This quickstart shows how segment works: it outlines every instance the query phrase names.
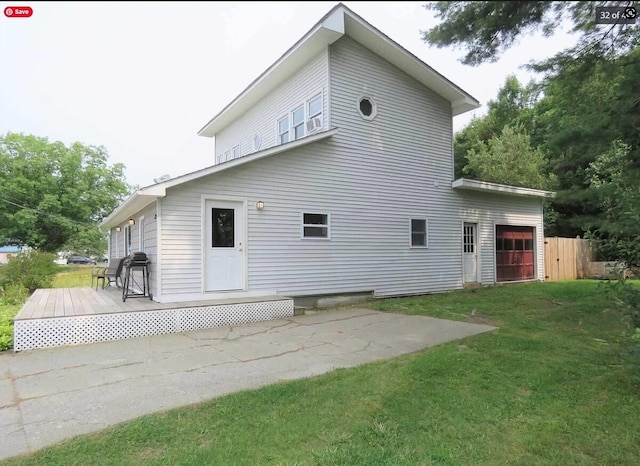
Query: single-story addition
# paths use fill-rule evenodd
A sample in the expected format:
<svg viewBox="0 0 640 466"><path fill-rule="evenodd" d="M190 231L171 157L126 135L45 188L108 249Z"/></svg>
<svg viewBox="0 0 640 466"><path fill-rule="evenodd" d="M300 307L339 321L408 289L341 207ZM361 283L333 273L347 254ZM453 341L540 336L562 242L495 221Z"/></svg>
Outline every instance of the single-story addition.
<svg viewBox="0 0 640 466"><path fill-rule="evenodd" d="M464 179L454 179L452 117L479 107L478 101L342 4L338 4L289 50L200 130L199 135L216 139L212 166L137 190L101 224L110 230L109 254L111 261L132 251L145 251L151 262L151 291L154 301L176 302L280 295L294 297L370 292L375 298L456 290L469 283L492 284L499 282L544 279L543 246L543 200L550 192Z"/></svg>

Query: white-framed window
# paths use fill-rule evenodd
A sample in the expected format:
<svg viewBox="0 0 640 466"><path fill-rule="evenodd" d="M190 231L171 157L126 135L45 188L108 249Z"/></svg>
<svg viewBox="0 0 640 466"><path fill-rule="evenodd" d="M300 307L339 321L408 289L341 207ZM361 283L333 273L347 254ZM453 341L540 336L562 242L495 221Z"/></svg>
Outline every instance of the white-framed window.
<svg viewBox="0 0 640 466"><path fill-rule="evenodd" d="M144 252L145 248L145 239L144 216L140 216L138 220L138 230L139 236L138 251L143 252Z"/></svg>
<svg viewBox="0 0 640 466"><path fill-rule="evenodd" d="M322 115L322 95L320 94L310 99L307 103L308 111L308 120Z"/></svg>
<svg viewBox="0 0 640 466"><path fill-rule="evenodd" d="M129 256L132 252L132 237L131 226L126 224L123 230L124 232L123 239L125 240L123 241L124 245L124 254Z"/></svg>
<svg viewBox="0 0 640 466"><path fill-rule="evenodd" d="M261 148L262 140L260 133L256 133L254 136L253 141L253 147L254 151L258 151Z"/></svg>
<svg viewBox="0 0 640 466"><path fill-rule="evenodd" d="M121 257L120 254L120 247L119 240L118 235L119 237L118 231L114 229L113 231L115 236L114 238L115 252L115 258L117 258Z"/></svg>
<svg viewBox="0 0 640 466"><path fill-rule="evenodd" d="M358 99L358 111L361 117L366 120L373 120L377 115L377 106L375 102L371 97L367 96L363 96Z"/></svg>
<svg viewBox="0 0 640 466"><path fill-rule="evenodd" d="M241 145L239 144L235 146L234 146L232 150L232 158L235 159L240 157L241 155Z"/></svg>
<svg viewBox="0 0 640 466"><path fill-rule="evenodd" d="M307 101L307 122L306 127L307 133L311 133L318 130L322 128L322 95L320 94Z"/></svg>
<svg viewBox="0 0 640 466"><path fill-rule="evenodd" d="M281 144L300 139L311 133L321 129L323 125L323 107L322 90L308 99L304 101L286 115L277 119L276 124L277 144Z"/></svg>
<svg viewBox="0 0 640 466"><path fill-rule="evenodd" d="M277 125L278 139L278 144L283 144L289 142L289 114L277 120Z"/></svg>
<svg viewBox="0 0 640 466"><path fill-rule="evenodd" d="M220 164L220 163L224 162L224 153L220 153L217 157L216 160L216 164Z"/></svg>
<svg viewBox="0 0 640 466"><path fill-rule="evenodd" d="M228 150L224 152L224 160L225 162L231 160L231 156L232 154L231 150Z"/></svg>
<svg viewBox="0 0 640 466"><path fill-rule="evenodd" d="M428 248L428 220L422 216L421 218L415 217L411 217L410 220L410 247L417 247Z"/></svg>
<svg viewBox="0 0 640 466"><path fill-rule="evenodd" d="M305 106L301 106L292 112L292 140L296 140L301 138L305 136Z"/></svg>
<svg viewBox="0 0 640 466"><path fill-rule="evenodd" d="M302 212L302 238L311 239L330 239L330 215L327 213L320 213Z"/></svg>

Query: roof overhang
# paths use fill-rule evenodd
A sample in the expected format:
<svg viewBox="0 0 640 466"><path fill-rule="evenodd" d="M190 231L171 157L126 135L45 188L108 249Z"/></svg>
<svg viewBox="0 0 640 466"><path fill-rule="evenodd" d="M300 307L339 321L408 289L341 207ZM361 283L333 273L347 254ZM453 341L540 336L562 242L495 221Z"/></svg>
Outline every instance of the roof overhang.
<svg viewBox="0 0 640 466"><path fill-rule="evenodd" d="M125 223L130 217L158 199L166 196L167 189L194 180L217 173L261 159L275 155L316 142L327 139L338 133L338 127L321 132L284 144L276 146L220 164L212 166L183 175L166 181L145 187L135 192L98 225L103 228L111 228Z"/></svg>
<svg viewBox="0 0 640 466"><path fill-rule="evenodd" d="M197 134L201 136L212 137L251 108L321 52L344 35L348 36L400 69L451 103L452 113L455 116L479 107L479 101L467 93L408 51L342 4L338 4L314 26L311 30L253 82L237 97L215 116Z"/></svg>
<svg viewBox="0 0 640 466"><path fill-rule="evenodd" d="M427 64L350 10L343 6L345 19L345 34L398 68L451 103L453 116L472 110L480 106L479 101L432 68Z"/></svg>
<svg viewBox="0 0 640 466"><path fill-rule="evenodd" d="M555 192L543 190L506 185L469 179L461 178L452 182L452 188L455 189L507 195L525 197L538 197L542 198L553 197L555 196Z"/></svg>
<svg viewBox="0 0 640 466"><path fill-rule="evenodd" d="M201 136L212 137L222 129L253 107L257 103L299 70L322 51L326 49L327 45L333 43L344 34L344 22L338 14L329 14L318 23L301 39L254 81L237 97L212 119L197 133Z"/></svg>

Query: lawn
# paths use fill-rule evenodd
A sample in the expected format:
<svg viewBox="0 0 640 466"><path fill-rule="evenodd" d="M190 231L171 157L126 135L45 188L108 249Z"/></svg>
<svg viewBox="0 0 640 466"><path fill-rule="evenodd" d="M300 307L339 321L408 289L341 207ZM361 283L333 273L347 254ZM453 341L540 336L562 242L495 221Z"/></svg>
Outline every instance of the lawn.
<svg viewBox="0 0 640 466"><path fill-rule="evenodd" d="M631 330L593 280L483 288L430 296L376 301L369 306L388 311L498 324L500 330L454 342L409 355L317 377L235 394L183 409L143 417L94 435L80 437L6 464L193 464L254 465L258 464L381 465L497 465L637 464L640 457L640 392L630 364L627 343Z"/></svg>
<svg viewBox="0 0 640 466"><path fill-rule="evenodd" d="M91 273L94 267L91 265L64 265L60 267L60 272L55 276L52 288L67 288L88 287L92 287L91 278Z"/></svg>

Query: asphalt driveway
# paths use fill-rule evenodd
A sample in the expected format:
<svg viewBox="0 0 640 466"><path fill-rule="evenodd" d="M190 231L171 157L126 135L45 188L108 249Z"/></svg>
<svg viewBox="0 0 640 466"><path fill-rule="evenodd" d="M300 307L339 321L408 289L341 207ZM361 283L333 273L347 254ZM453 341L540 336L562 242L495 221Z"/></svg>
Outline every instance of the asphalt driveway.
<svg viewBox="0 0 640 466"><path fill-rule="evenodd" d="M30 452L78 435L96 431L136 417L202 401L233 392L288 380L318 375L339 368L351 367L416 351L452 340L494 330L491 326L450 321L421 316L408 316L363 309L313 312L306 315L246 325L77 346L0 354L0 459Z"/></svg>

